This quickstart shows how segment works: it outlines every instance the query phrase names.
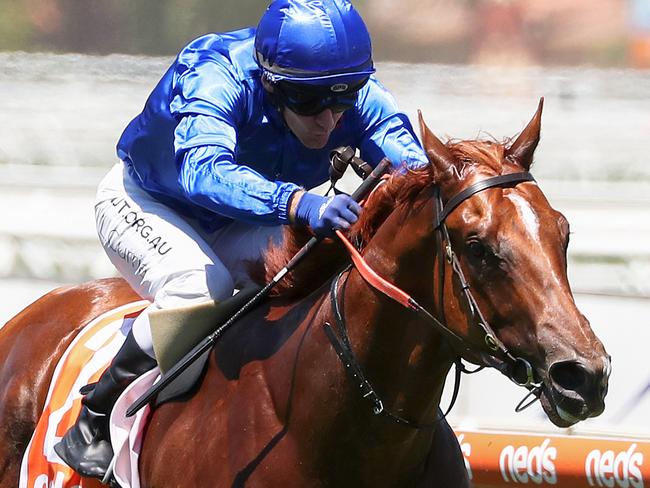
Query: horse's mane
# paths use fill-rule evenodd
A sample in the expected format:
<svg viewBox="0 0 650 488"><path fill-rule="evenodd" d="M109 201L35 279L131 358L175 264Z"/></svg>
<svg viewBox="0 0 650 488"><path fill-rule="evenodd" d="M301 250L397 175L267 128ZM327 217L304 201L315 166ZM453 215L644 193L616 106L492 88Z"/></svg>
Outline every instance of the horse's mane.
<svg viewBox="0 0 650 488"><path fill-rule="evenodd" d="M397 171L390 176L368 198L358 222L349 230L348 237L350 241L361 247L367 243L391 212L401 206L410 204L424 188L438 183L436 173L430 164L422 168ZM320 243L317 250L307 257L275 286L272 295L295 298L305 296L320 286L348 261L348 256L338 239L327 239ZM473 168L482 167L501 174L504 159L505 143L483 140L448 141L446 146L456 160L458 173L463 176ZM313 235L303 227L286 226L283 232L283 239L281 243L270 246L265 258L264 268L265 282L269 282Z"/></svg>

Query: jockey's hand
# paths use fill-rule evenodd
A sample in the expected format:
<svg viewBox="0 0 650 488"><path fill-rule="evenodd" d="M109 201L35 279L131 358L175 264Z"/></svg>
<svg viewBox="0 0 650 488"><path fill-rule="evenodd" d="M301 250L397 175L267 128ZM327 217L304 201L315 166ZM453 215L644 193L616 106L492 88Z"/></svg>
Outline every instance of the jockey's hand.
<svg viewBox="0 0 650 488"><path fill-rule="evenodd" d="M347 195L338 195L331 197L325 197L305 192L299 195L300 200L298 201L295 211L295 218L296 222L309 225L316 235L323 237L332 236L335 230L346 230L357 221L362 209L360 205Z"/></svg>

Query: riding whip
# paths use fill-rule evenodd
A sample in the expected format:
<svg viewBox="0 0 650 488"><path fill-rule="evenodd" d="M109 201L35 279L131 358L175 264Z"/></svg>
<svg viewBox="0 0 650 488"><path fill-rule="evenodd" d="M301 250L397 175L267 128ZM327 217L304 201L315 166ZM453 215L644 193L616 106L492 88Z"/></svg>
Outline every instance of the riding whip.
<svg viewBox="0 0 650 488"><path fill-rule="evenodd" d="M180 361L161 376L160 380L132 404L126 412L126 417L131 417L152 400L167 386L207 351L211 349L219 338L239 319L268 296L273 287L305 257L323 238L314 236L309 240L271 280L252 298L239 310L222 325L191 349ZM372 171L351 196L357 202L363 200L378 183L383 175L390 168L391 162L385 157Z"/></svg>

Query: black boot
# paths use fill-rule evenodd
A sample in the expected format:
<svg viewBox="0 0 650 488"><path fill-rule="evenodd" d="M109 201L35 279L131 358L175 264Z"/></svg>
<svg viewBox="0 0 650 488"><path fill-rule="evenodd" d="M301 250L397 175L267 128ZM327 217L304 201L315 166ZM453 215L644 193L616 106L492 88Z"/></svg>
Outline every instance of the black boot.
<svg viewBox="0 0 650 488"><path fill-rule="evenodd" d="M131 331L125 342L106 371L102 375L92 390L82 400L82 409L76 423L66 433L60 442L53 448L63 461L83 476L103 479L107 471L114 454L111 446L109 434L109 417L113 406L119 396L137 377L156 366L156 361L140 349Z"/></svg>

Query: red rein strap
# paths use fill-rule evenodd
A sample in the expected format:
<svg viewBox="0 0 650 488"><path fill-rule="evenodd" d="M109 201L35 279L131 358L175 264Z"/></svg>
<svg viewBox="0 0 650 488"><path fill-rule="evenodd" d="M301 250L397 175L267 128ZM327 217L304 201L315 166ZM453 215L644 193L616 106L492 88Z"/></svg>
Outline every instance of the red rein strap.
<svg viewBox="0 0 650 488"><path fill-rule="evenodd" d="M337 235L345 246L349 253L355 266L364 279L374 288L396 301L405 307L414 310L418 310L415 301L405 292L378 275L366 262L357 250L347 238L340 230L336 230Z"/></svg>
<svg viewBox="0 0 650 488"><path fill-rule="evenodd" d="M369 266L361 255L354 246L340 230L334 231L347 249L355 266L363 278L367 282L374 288L396 301L406 308L418 311L420 308L415 300L408 294L379 275ZM366 200L383 184L389 179L389 175L383 175L379 183L372 191L368 198L360 202L361 207L365 204Z"/></svg>

